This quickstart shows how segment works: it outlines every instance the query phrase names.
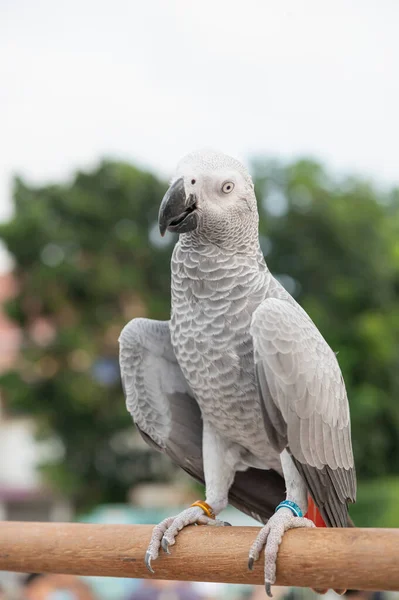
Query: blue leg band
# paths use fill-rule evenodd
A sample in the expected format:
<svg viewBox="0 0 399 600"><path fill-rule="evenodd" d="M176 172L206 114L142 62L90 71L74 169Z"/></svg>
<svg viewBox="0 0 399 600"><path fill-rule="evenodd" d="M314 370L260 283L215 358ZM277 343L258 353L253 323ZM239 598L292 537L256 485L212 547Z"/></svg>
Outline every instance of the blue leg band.
<svg viewBox="0 0 399 600"><path fill-rule="evenodd" d="M295 517L303 517L303 514L300 508L297 504L293 502L288 500L284 500L276 507L275 512L276 512L281 508L287 508L291 510Z"/></svg>

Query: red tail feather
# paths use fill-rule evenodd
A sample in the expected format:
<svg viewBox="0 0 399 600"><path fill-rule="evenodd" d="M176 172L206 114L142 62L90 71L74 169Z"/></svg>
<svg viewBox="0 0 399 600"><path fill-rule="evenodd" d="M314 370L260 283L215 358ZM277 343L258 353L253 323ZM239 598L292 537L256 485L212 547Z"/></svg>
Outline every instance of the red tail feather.
<svg viewBox="0 0 399 600"><path fill-rule="evenodd" d="M321 515L312 498L309 495L308 500L308 511L305 516L306 517L311 520L315 523L316 527L326 527L326 525Z"/></svg>

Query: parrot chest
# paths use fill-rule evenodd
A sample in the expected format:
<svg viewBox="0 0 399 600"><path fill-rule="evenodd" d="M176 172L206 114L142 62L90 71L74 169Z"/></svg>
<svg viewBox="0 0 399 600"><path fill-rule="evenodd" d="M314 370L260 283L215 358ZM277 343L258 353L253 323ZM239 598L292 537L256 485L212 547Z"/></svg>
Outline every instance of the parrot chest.
<svg viewBox="0 0 399 600"><path fill-rule="evenodd" d="M200 407L203 418L209 422L225 437L241 445L258 457L263 457L267 443L256 379L250 325L253 312L264 298L265 292L264 281L257 281L249 290L243 277L233 280L232 269L245 275L244 270L237 268L237 260L231 269L224 269L224 274L216 262L206 264L206 272L193 268L191 259L188 266L183 262L172 265L172 312L170 326L172 344L181 369L193 392ZM252 273L247 273L247 279L251 280Z"/></svg>

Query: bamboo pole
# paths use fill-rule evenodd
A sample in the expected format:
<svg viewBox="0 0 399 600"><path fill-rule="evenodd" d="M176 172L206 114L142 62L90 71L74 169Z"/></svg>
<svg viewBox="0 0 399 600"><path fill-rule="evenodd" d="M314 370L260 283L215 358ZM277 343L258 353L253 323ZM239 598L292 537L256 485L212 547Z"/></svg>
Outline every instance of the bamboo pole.
<svg viewBox="0 0 399 600"><path fill-rule="evenodd" d="M247 570L248 551L258 531L257 527L188 527L179 534L171 556L162 554L153 564L155 575L151 576L145 568L144 557L153 527L148 525L114 525L14 522L0 522L0 569L8 571L147 578L256 584L263 584L263 555L251 573ZM399 529L323 529L298 529L287 532L280 547L277 565L277 584L318 588L386 590L399 590Z"/></svg>

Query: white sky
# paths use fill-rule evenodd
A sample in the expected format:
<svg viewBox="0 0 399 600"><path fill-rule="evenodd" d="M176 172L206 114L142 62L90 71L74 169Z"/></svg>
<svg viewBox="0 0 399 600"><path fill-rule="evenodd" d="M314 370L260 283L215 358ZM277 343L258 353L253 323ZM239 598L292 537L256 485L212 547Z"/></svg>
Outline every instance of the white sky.
<svg viewBox="0 0 399 600"><path fill-rule="evenodd" d="M121 157L168 174L182 154L207 145L245 159L256 153L289 157L312 155L326 162L334 170L362 173L383 182L399 182L399 4L398 0L148 0L69 0L61 3L53 0L0 0L0 219L10 214L10 181L14 171L37 183L64 178L78 167L92 166L100 157Z"/></svg>

